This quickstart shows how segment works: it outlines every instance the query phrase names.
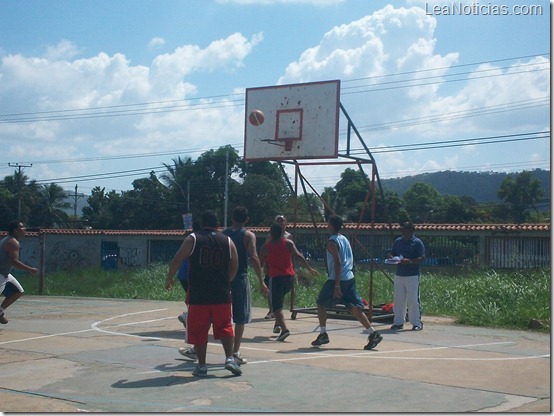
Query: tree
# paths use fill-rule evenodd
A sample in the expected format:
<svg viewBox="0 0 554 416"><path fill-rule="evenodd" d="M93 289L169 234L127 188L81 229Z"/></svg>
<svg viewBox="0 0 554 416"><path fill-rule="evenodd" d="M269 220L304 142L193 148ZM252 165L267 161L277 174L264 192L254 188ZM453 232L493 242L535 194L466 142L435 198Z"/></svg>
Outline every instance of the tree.
<svg viewBox="0 0 554 416"><path fill-rule="evenodd" d="M133 189L122 194L117 217L115 219L126 229L171 229L182 228L182 219L180 214L181 210L171 201L171 194L169 189L159 181L154 172L152 171L149 178L142 178L133 181Z"/></svg>
<svg viewBox="0 0 554 416"><path fill-rule="evenodd" d="M371 207L370 203L372 195L367 196L370 191L370 182L366 174L359 170L348 168L341 174L340 180L335 186L336 195L335 196L335 206L340 207L340 211L335 211L335 213L342 216L347 221L354 222L358 222L363 210L364 212L362 222L371 222ZM367 202L364 210L364 202L367 198Z"/></svg>
<svg viewBox="0 0 554 416"><path fill-rule="evenodd" d="M4 187L2 183L0 183L0 229L7 230L8 225L17 215L17 211L13 211L13 200L15 197L9 190Z"/></svg>
<svg viewBox="0 0 554 416"><path fill-rule="evenodd" d="M323 192L322 192L321 196L324 201L324 216L327 220L331 214L334 213L343 212L343 201L339 197L339 195L335 188L331 187L325 187Z"/></svg>
<svg viewBox="0 0 554 416"><path fill-rule="evenodd" d="M2 182L2 186L14 197L4 202L13 214L13 216L8 222L14 219L19 215L22 221L29 225L34 226L39 224L32 217L31 209L35 202L39 199L40 187L36 182L36 180L31 180L20 170L15 170L13 175L6 176ZM21 207L21 213L19 214L19 207Z"/></svg>
<svg viewBox="0 0 554 416"><path fill-rule="evenodd" d="M70 227L67 221L69 220L69 216L64 209L69 209L71 204L65 200L66 196L65 190L60 186L54 183L51 183L40 187L39 197L32 209L33 214L29 225L45 228L53 228L55 227L66 228Z"/></svg>
<svg viewBox="0 0 554 416"><path fill-rule="evenodd" d="M529 215L531 210L537 211L535 204L540 201L545 196L539 180L533 177L532 171L524 171L519 174L515 175L515 179L512 175L507 176L501 184L497 194L510 209L513 220L518 223L522 223L526 221Z"/></svg>
<svg viewBox="0 0 554 416"><path fill-rule="evenodd" d="M419 182L412 185L405 193L403 197L404 205L407 212L410 216L411 221L418 223L422 223L428 221L430 217L438 207L440 207L442 200L441 196L437 190L432 185Z"/></svg>
<svg viewBox="0 0 554 416"><path fill-rule="evenodd" d="M387 223L397 223L408 220L409 216L404 207L403 201L396 192L386 191L388 192L384 192L384 202L378 193L376 200L376 222ZM385 213L388 212L388 215Z"/></svg>
<svg viewBox="0 0 554 416"><path fill-rule="evenodd" d="M112 213L109 206L110 196L112 197L112 204L116 198L115 190L108 194L105 192L105 188L101 188L97 186L92 189L91 194L87 199L88 206L83 208L83 218L92 228L99 229L108 229L112 228Z"/></svg>
<svg viewBox="0 0 554 416"><path fill-rule="evenodd" d="M291 197L291 192L288 186L283 172L277 163L266 161L247 162L241 161L238 165L238 170L239 174L236 181L231 181L229 196L229 210L238 205L243 205L248 208L250 217L249 225L263 225L268 226L273 223L275 215L280 214L291 216L293 211L290 205Z"/></svg>
<svg viewBox="0 0 554 416"><path fill-rule="evenodd" d="M467 196L460 197L446 194L442 198L441 204L428 215L428 222L441 223L467 223L472 222L477 219L477 214L476 210L477 204L475 200L471 197Z"/></svg>
<svg viewBox="0 0 554 416"><path fill-rule="evenodd" d="M313 193L308 193L306 194L298 195L297 212L297 222L305 222L312 223L312 214L314 222L325 222L323 203L317 195Z"/></svg>
<svg viewBox="0 0 554 416"><path fill-rule="evenodd" d="M182 213L187 213L191 207L190 200L190 183L191 179L194 175L195 164L190 157L183 160L180 156L176 159L173 159L173 165L163 164L167 170L167 173L165 173L160 176L160 180L166 185L173 196L173 200L179 202L183 202Z"/></svg>

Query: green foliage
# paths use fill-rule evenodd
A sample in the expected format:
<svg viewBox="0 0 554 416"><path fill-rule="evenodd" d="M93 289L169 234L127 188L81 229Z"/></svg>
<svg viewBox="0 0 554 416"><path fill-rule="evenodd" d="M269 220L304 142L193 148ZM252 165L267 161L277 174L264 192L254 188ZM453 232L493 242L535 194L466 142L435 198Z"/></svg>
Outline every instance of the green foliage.
<svg viewBox="0 0 554 416"><path fill-rule="evenodd" d="M428 222L430 214L442 204L441 196L437 190L432 185L419 182L411 186L405 193L403 197L404 207L409 214L412 221L417 223Z"/></svg>
<svg viewBox="0 0 554 416"><path fill-rule="evenodd" d="M502 182L509 174L501 172L478 172L456 171L440 171L442 172L427 173L404 177L385 179L381 180L384 190L396 193L401 197L414 184L420 182L431 184L441 195L449 194L455 196L468 196L472 198L480 204L494 202L498 202L497 192ZM540 181L542 191L545 193L545 198L550 201L550 189L551 179L549 170L536 169L531 171L534 178Z"/></svg>
<svg viewBox="0 0 554 416"><path fill-rule="evenodd" d="M542 191L540 181L533 177L532 173L528 171L524 171L514 177L510 175L504 179L498 191L498 197L504 200L507 205L511 208L512 218L518 223L525 222L531 209L536 210L535 204L540 201L544 196L544 192Z"/></svg>
<svg viewBox="0 0 554 416"><path fill-rule="evenodd" d="M550 270L502 272L490 271L486 272L468 272L465 276L455 277L448 277L432 274L424 275L421 282L422 306L426 313L433 315L446 315L455 317L458 323L469 325L514 328L526 328L531 319L536 319L546 323L550 327Z"/></svg>
<svg viewBox="0 0 554 416"><path fill-rule="evenodd" d="M518 271L491 271L464 271L462 275L442 274L424 271L421 280L421 301L424 315L453 317L457 323L475 326L526 329L532 319L545 323L545 331L550 329L551 312L550 297L551 289L550 270ZM93 269L48 274L45 278L43 296L74 296L177 301L184 301L184 293L177 279L171 292L164 289L168 266L163 262L142 268L123 271L108 271ZM295 308L315 307L315 300L326 278L325 272L313 278L304 269L299 269L295 293ZM373 281L374 305L393 302L392 276L387 276L380 271L375 271ZM369 299L370 272L361 268L356 273L357 288L363 299ZM258 281L253 272L249 271L252 288L252 302L255 307L267 307L267 300L261 294ZM17 275L27 294L38 294L38 280L27 274ZM289 304L288 298L285 303L287 309Z"/></svg>
<svg viewBox="0 0 554 416"><path fill-rule="evenodd" d="M246 205L250 212L249 226L269 226L277 213L283 213L292 219L292 213L297 212L297 221L310 223L309 206L316 215L317 223L325 220L331 211L341 216L348 222L371 222L371 200L375 195L375 221L384 223L411 220L417 223L501 223L530 221L549 222L550 172L538 169L513 176L503 173L456 172L448 171L379 181L385 194L377 185L374 196L368 176L360 169L346 168L334 187L326 187L321 194L324 203L306 186L307 198L300 186L298 193L298 201L294 200L289 178L280 164L267 161L245 163L230 144L206 152L193 161L190 157L174 159L172 164L163 164L168 171L157 177L153 171L148 177L133 180L133 190L119 192L95 186L82 211L82 223L97 229L176 229L182 227L182 214L189 213L196 219L205 209L215 209L222 225L235 205ZM57 184L40 185L26 176L23 171L15 170L14 174L6 176L0 183L0 229L5 229L8 223L18 215L18 205L21 200L21 218L29 227L75 227L75 222L69 223L63 189ZM224 202L228 202L228 212L224 213ZM224 201L228 184L228 200Z"/></svg>

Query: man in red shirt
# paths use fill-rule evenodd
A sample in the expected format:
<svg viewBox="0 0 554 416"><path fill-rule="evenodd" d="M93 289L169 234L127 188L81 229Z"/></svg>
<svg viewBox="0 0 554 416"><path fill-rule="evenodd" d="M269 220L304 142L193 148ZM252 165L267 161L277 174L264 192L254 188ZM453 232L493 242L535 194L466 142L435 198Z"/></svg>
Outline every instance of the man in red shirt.
<svg viewBox="0 0 554 416"><path fill-rule="evenodd" d="M302 254L298 250L292 240L283 237L283 229L279 224L273 224L270 230L270 238L263 246L260 253L260 262L262 266L266 263L269 277L269 295L271 299L271 306L276 322L275 326L279 326L282 330L275 340L283 341L291 334L287 328L282 310L285 296L291 290L295 273L292 261L293 256L297 258L301 265L308 269L312 275L316 275L320 273L311 267Z"/></svg>

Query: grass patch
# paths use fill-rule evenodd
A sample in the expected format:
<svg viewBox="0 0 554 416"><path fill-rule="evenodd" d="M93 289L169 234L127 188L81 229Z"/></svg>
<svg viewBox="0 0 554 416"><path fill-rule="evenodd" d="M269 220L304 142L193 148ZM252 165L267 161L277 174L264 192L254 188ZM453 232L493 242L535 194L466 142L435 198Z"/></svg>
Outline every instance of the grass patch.
<svg viewBox="0 0 554 416"><path fill-rule="evenodd" d="M421 301L424 315L453 317L457 323L475 326L527 329L531 320L539 320L544 326L543 331L550 331L551 311L551 288L550 269L518 271L464 271L457 274L436 273L428 270L423 271L421 281ZM43 283L43 296L72 296L179 301L184 301L184 293L177 279L172 291L166 291L164 287L168 264L152 264L143 268L118 271L107 271L100 269L88 269L47 274ZM301 308L314 307L318 293L326 278L324 273L314 278L303 270L298 270L298 281L295 294L295 307ZM374 276L374 305L393 302L393 285L381 271L375 271ZM369 298L370 271L359 269L356 275L357 288L364 300ZM27 294L38 295L39 289L38 279L27 274L16 274ZM254 307L267 307L267 301L260 293L258 280L250 270L252 286L252 302Z"/></svg>

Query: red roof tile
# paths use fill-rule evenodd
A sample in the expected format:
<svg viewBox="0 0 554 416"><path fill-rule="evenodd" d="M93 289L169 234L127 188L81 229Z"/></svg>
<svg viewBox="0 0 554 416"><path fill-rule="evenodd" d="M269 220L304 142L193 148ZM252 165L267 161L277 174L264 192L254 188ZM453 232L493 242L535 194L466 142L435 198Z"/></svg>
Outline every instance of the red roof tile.
<svg viewBox="0 0 554 416"><path fill-rule="evenodd" d="M503 232L509 231L514 232L532 231L549 232L551 228L549 223L537 224L523 223L525 224L416 224L416 234L418 230L425 231L454 231L475 232L480 231ZM168 230L122 230L70 229L41 229L40 232L53 235L100 235L113 236L120 235L151 236L172 236L181 237L187 235L189 231L180 229ZM400 229L400 225L396 223L390 225L386 223L364 224L348 223L344 225L346 229L353 231L358 230L382 230L386 231L390 229L396 232ZM287 229L292 230L296 229L305 230L314 229L313 223L299 223L295 224L289 223ZM269 227L249 227L250 230L256 233L265 233L269 232ZM325 223L318 223L316 228L326 230L327 224ZM27 231L28 236L36 236L40 233L36 231ZM0 231L0 236L8 234L4 231Z"/></svg>

